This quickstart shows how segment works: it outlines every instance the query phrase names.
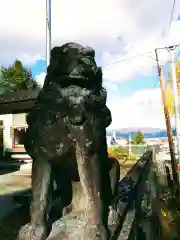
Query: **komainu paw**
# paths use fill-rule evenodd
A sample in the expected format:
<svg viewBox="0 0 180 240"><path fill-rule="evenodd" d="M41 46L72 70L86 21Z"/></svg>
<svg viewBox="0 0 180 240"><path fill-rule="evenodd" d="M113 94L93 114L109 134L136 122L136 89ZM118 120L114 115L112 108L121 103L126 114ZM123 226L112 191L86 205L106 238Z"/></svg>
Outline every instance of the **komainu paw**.
<svg viewBox="0 0 180 240"><path fill-rule="evenodd" d="M48 228L44 225L38 225L34 226L30 224L27 224L23 226L19 232L18 239L19 240L45 240L48 236L50 232L50 228L48 231Z"/></svg>
<svg viewBox="0 0 180 240"><path fill-rule="evenodd" d="M108 233L104 226L92 225L88 225L86 226L85 235L86 235L84 239L91 240L108 240Z"/></svg>

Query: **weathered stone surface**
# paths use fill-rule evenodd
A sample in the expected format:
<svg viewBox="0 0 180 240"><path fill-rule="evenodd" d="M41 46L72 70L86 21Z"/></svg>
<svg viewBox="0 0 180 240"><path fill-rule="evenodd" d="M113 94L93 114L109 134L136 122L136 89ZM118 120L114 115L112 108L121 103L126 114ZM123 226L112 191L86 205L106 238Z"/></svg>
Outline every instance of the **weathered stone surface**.
<svg viewBox="0 0 180 240"><path fill-rule="evenodd" d="M87 223L87 218L84 214L84 211L76 211L58 220L53 224L52 231L47 239L48 240L75 240L87 240L96 239L94 232L92 232L88 231L89 226Z"/></svg>
<svg viewBox="0 0 180 240"><path fill-rule="evenodd" d="M52 49L50 63L44 85L38 96L37 101L34 107L27 116L28 127L24 143L26 150L33 160L32 171L32 188L31 221L20 230L19 235L19 240L45 240L51 230L52 220L60 218L64 211L63 209L71 204L72 200L72 181L81 182L82 188L84 194L85 204L84 212L87 217L86 232L89 231L88 235L91 240L100 239L104 240L108 239L108 222L109 206L113 207L113 197L115 196L120 173L118 160L108 157L106 138L106 128L111 124L111 114L106 105L107 92L102 86L102 73L101 68L97 67L95 60L95 50L85 47L75 43L67 43L60 47L56 47ZM60 198L59 205L59 212L55 208L51 208L51 198Z"/></svg>
<svg viewBox="0 0 180 240"><path fill-rule="evenodd" d="M85 232L86 222L85 217L83 212L82 211L80 212L74 212L74 214L70 214L60 219L53 224L52 232L51 233L47 240L67 239L85 239Z"/></svg>

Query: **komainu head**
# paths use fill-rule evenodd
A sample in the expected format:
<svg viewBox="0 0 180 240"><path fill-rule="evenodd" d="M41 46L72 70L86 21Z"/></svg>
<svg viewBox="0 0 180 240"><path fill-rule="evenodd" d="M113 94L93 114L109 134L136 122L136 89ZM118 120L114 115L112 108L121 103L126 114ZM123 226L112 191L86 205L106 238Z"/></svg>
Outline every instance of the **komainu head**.
<svg viewBox="0 0 180 240"><path fill-rule="evenodd" d="M43 122L51 114L48 112L54 112L51 115L58 116L62 118L66 116L75 124L82 124L82 119L85 119L84 114L88 119L88 116L93 116L103 122L101 125L107 127L111 122L111 115L109 110L106 106L106 99L107 95L106 91L102 86L102 72L100 67L97 67L95 60L95 51L89 47L84 47L76 43L68 43L58 47L54 47L51 52L51 56L50 63L48 67L44 85L37 99L34 109L28 114L27 121L28 125L33 125L36 119ZM40 120L40 116L42 116L42 120Z"/></svg>
<svg viewBox="0 0 180 240"><path fill-rule="evenodd" d="M54 47L51 52L50 64L48 68L48 73L46 81L49 80L53 82L60 83L61 87L65 87L71 85L71 84L90 89L101 88L102 84L102 72L100 67L97 67L95 60L95 50L89 47L84 47L79 44L75 43L67 43L59 47Z"/></svg>

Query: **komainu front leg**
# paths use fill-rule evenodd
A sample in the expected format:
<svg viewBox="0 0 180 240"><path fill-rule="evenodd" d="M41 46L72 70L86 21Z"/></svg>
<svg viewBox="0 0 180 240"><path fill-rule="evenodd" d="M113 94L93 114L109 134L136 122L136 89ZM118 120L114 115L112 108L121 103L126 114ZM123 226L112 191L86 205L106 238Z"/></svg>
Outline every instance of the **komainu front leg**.
<svg viewBox="0 0 180 240"><path fill-rule="evenodd" d="M88 221L87 224L86 228L86 232L87 234L86 239L91 240L107 240L108 238L108 232L103 223L103 203L101 193L101 174L99 162L96 153L92 151L90 144L90 143L80 145L77 143L76 155L77 157L78 167L80 179L84 192L87 201L86 206L86 213Z"/></svg>
<svg viewBox="0 0 180 240"><path fill-rule="evenodd" d="M110 206L110 210L108 220L108 225L116 225L118 222L118 215L116 207L116 199L118 192L118 185L120 178L120 165L117 159L109 157L110 164L110 168L109 172L111 185L112 195L112 201Z"/></svg>
<svg viewBox="0 0 180 240"><path fill-rule="evenodd" d="M45 240L48 236L51 230L51 225L48 221L48 216L49 208L51 193L51 163L48 161L44 159L37 159L33 161L32 170L32 200L30 212L31 221L20 229L19 233L18 240Z"/></svg>

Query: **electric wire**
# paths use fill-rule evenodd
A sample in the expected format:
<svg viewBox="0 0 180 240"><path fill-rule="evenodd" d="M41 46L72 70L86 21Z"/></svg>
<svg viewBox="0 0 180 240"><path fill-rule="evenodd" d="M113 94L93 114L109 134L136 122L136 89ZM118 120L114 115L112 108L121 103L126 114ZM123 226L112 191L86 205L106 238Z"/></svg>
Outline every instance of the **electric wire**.
<svg viewBox="0 0 180 240"><path fill-rule="evenodd" d="M176 2L176 0L173 0L173 3L170 16L170 19L167 31L166 36L168 36L168 34L169 34L172 22L174 13Z"/></svg>
<svg viewBox="0 0 180 240"><path fill-rule="evenodd" d="M153 52L148 52L146 53L145 53L134 56L122 59L108 64L103 65L102 68L105 68L115 64L122 63L123 62L132 60L137 58L142 57L148 54L153 54ZM155 59L150 56L147 56L153 59L153 60Z"/></svg>

